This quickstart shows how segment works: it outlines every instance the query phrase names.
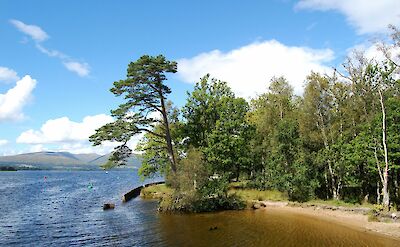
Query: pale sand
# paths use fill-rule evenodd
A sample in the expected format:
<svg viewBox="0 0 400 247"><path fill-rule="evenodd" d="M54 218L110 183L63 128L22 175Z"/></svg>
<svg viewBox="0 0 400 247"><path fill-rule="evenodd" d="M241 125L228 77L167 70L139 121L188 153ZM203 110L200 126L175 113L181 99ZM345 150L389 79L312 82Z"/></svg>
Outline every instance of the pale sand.
<svg viewBox="0 0 400 247"><path fill-rule="evenodd" d="M356 229L360 229L367 232L374 232L383 235L388 236L397 240L400 240L400 223L368 222L368 216L366 215L345 211L324 209L316 207L297 207L289 206L285 203L266 202L266 210L283 210L305 215L333 222L339 224L351 227Z"/></svg>

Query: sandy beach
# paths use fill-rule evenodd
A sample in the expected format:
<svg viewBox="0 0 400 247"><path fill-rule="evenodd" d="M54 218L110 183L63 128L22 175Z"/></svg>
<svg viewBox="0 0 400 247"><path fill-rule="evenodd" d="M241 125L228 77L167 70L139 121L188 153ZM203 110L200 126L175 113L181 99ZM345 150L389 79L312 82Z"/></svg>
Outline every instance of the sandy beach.
<svg viewBox="0 0 400 247"><path fill-rule="evenodd" d="M368 221L368 216L361 214L347 211L324 209L317 207L301 207L291 206L285 203L264 202L266 203L266 207L260 210L274 210L287 211L293 213L301 214L332 222L349 227L367 232L371 232L393 238L400 241L400 223L371 222Z"/></svg>

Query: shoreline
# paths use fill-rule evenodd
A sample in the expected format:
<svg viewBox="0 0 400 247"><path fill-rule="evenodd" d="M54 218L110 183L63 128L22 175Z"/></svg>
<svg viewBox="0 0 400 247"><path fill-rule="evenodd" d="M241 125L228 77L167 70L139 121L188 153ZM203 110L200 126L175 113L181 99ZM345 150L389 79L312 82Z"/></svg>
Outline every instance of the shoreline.
<svg viewBox="0 0 400 247"><path fill-rule="evenodd" d="M251 200L247 199L245 201L247 205L245 210L276 210L288 212L330 222L363 232L375 234L395 240L400 242L400 223L398 220L393 222L377 222L368 220L368 215L371 211L371 208L363 207L353 207L335 206L327 204L322 204L316 203L312 204L291 202L285 200L281 201L269 200ZM160 199L171 192L170 190L159 185L154 186L148 186L141 191L140 197L143 199Z"/></svg>
<svg viewBox="0 0 400 247"><path fill-rule="evenodd" d="M292 205L286 202L262 201L266 207L260 210L276 210L299 214L331 222L354 229L360 230L364 232L372 233L391 238L395 240L400 241L400 223L372 222L368 221L368 217L367 215L354 212L350 211L336 210L324 209L320 207L303 207L296 205Z"/></svg>

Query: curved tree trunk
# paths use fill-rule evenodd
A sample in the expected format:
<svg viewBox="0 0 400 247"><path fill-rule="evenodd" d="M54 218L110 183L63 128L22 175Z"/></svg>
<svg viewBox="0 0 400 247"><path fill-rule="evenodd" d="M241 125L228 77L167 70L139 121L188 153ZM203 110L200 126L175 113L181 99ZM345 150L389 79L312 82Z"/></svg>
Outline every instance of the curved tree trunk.
<svg viewBox="0 0 400 247"><path fill-rule="evenodd" d="M169 124L166 110L164 98L162 94L160 94L161 105L162 109L162 115L165 128L165 138L167 146L167 150L171 164L171 168L174 174L176 173L176 162L175 155L173 149L172 140L170 132Z"/></svg>

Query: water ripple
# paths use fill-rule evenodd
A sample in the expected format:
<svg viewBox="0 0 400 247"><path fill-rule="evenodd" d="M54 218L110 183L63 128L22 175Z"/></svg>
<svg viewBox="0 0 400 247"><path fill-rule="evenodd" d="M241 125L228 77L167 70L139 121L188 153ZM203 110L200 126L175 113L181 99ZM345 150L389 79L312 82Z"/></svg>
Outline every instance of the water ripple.
<svg viewBox="0 0 400 247"><path fill-rule="evenodd" d="M119 171L112 171L107 174L103 172L69 172L47 171L20 171L9 173L0 173L0 224L0 246L68 246L79 245L92 246L129 245L135 241L135 228L144 221L136 217L127 218L134 209L151 217L158 217L154 214L155 206L149 207L134 207L139 204L134 201L122 206L120 202L122 194L141 184L135 172ZM111 201L117 204L116 210L106 212L102 210L102 204ZM87 186L93 184L93 188ZM149 233L148 237L154 237Z"/></svg>

